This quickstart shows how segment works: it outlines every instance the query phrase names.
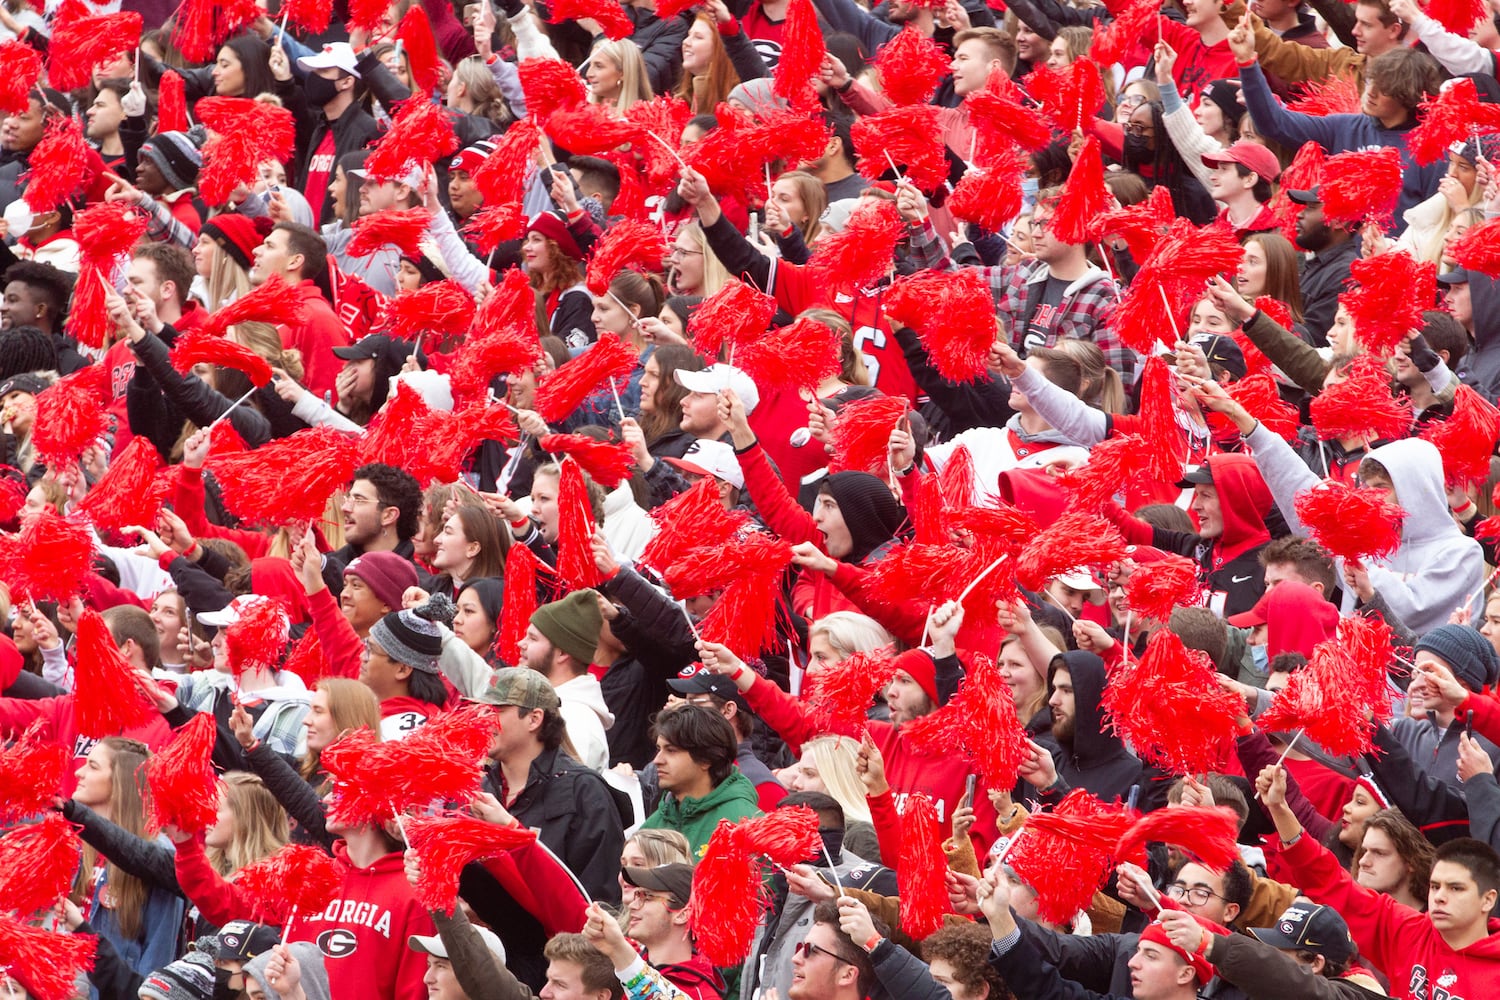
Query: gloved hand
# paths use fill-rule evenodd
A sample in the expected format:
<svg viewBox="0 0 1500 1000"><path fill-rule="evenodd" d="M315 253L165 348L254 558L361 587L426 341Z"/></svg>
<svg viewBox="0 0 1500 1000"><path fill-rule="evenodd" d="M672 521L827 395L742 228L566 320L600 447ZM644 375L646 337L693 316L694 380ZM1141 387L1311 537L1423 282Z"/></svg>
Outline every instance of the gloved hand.
<svg viewBox="0 0 1500 1000"><path fill-rule="evenodd" d="M131 118L144 116L147 105L147 98L144 90L140 82L137 80L132 82L127 92L120 100L121 106L126 115Z"/></svg>
<svg viewBox="0 0 1500 1000"><path fill-rule="evenodd" d="M1409 355L1410 359L1417 369L1424 373L1429 372L1438 366L1442 359L1430 346L1423 335L1418 334L1411 339L1409 347Z"/></svg>

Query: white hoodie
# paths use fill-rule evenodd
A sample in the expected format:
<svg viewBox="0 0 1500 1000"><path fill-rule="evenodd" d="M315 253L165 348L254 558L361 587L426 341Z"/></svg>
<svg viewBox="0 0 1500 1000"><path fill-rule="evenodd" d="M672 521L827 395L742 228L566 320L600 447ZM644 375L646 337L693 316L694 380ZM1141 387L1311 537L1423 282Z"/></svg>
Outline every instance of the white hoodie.
<svg viewBox="0 0 1500 1000"><path fill-rule="evenodd" d="M566 723L567 734L578 753L580 762L592 769L602 772L608 768L609 752L605 732L613 725L614 719L604 700L599 682L590 673L585 673L553 688L561 700L561 713Z"/></svg>

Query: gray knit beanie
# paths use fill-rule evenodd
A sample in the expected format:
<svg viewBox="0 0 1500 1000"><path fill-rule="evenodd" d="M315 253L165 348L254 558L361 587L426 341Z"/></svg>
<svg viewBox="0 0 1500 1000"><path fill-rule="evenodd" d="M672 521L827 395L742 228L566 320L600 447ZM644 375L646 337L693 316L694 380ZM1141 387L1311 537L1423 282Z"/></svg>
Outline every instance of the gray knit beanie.
<svg viewBox="0 0 1500 1000"><path fill-rule="evenodd" d="M423 604L415 608L392 612L384 616L370 629L369 638L381 647L391 659L427 673L437 674L443 639L439 624L451 626L456 613L456 605L443 594L434 594Z"/></svg>

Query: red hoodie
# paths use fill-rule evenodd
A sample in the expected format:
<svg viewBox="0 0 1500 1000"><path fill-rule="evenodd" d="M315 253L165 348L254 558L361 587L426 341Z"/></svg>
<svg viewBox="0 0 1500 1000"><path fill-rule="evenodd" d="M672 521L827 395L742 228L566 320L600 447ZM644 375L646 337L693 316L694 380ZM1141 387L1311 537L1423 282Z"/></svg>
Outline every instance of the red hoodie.
<svg viewBox="0 0 1500 1000"><path fill-rule="evenodd" d="M1345 918L1361 955L1389 978L1391 997L1412 1000L1481 1000L1500 995L1500 921L1489 919L1490 935L1459 951L1452 950L1435 928L1429 916L1357 884L1327 849L1305 834L1280 855L1294 873L1296 883L1313 901L1332 906Z"/></svg>

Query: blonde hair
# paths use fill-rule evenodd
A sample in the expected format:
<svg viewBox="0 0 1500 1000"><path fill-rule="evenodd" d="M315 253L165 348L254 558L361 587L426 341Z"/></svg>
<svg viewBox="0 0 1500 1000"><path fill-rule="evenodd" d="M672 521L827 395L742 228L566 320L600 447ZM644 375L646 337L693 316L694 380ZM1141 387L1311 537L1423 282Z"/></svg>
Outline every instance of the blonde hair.
<svg viewBox="0 0 1500 1000"><path fill-rule="evenodd" d="M685 235L694 242L702 254L703 262L703 285L692 293L706 298L719 292L728 282L731 276L726 268L713 251L707 240L699 223L690 221L679 228L679 234Z"/></svg>
<svg viewBox="0 0 1500 1000"><path fill-rule="evenodd" d="M804 755L810 755L828 794L838 801L844 812L846 823L852 820L872 822L865 789L855 768L860 743L846 736L822 736L803 743Z"/></svg>
<svg viewBox="0 0 1500 1000"><path fill-rule="evenodd" d="M325 677L316 682L314 690L324 692L327 696L329 712L338 733L365 728L370 730L376 741L380 741L380 703L370 688L361 681L349 678ZM320 751L309 750L300 768L301 776L308 781L319 769Z"/></svg>
<svg viewBox="0 0 1500 1000"><path fill-rule="evenodd" d="M272 365L282 369L295 380L300 380L305 372L300 350L285 348L275 327L267 323L251 321L241 323L229 328L229 338L253 351Z"/></svg>
<svg viewBox="0 0 1500 1000"><path fill-rule="evenodd" d="M778 183L783 180L790 181L794 186L807 214L807 222L802 226L804 243L810 246L823 235L823 227L820 219L827 207L827 193L823 182L811 173L803 170L788 170L775 179Z"/></svg>
<svg viewBox="0 0 1500 1000"><path fill-rule="evenodd" d="M690 845L685 836L678 831L670 829L639 829L626 840L626 846L633 842L646 860L648 867L658 867L674 863L693 864Z"/></svg>
<svg viewBox="0 0 1500 1000"><path fill-rule="evenodd" d="M827 326L841 334L840 355L841 369L839 379L847 385L869 386L871 381L864 357L854 344L852 324L841 314L828 308L813 308L801 312L797 318L808 318Z"/></svg>
<svg viewBox="0 0 1500 1000"><path fill-rule="evenodd" d="M1127 404L1126 395L1118 371L1108 365L1101 348L1094 342L1075 338L1060 338L1053 349L1065 354L1079 365L1082 382L1080 394L1084 401L1094 403L1106 413L1114 414L1125 413Z"/></svg>
<svg viewBox="0 0 1500 1000"><path fill-rule="evenodd" d="M109 752L111 768L110 821L130 835L140 838L146 838L145 803L149 793L144 766L150 755L149 747L140 741L123 737L106 737L97 744ZM140 937L150 889L142 879L127 873L112 861L108 861L105 886L112 904L114 917L124 940L134 940ZM93 846L85 844L76 889L81 896L90 890L101 855Z"/></svg>
<svg viewBox="0 0 1500 1000"><path fill-rule="evenodd" d="M620 91L613 103L614 112L621 115L635 103L650 101L654 96L649 80L649 72L640 49L634 42L627 38L618 40L604 40L594 47L594 53L602 53L613 62L621 74ZM604 103L591 94L590 103Z"/></svg>
<svg viewBox="0 0 1500 1000"><path fill-rule="evenodd" d="M875 619L857 612L841 611L828 614L814 622L809 630L809 640L816 635L824 635L829 645L843 660L857 652L874 653L891 647L896 641L891 634Z"/></svg>
<svg viewBox="0 0 1500 1000"><path fill-rule="evenodd" d="M477 54L461 59L452 69L453 79L465 87L467 99L473 104L473 114L502 126L507 125L515 119L503 92L486 65Z"/></svg>
<svg viewBox="0 0 1500 1000"><path fill-rule="evenodd" d="M226 848L209 848L207 852L211 865L220 875L228 876L249 864L272 855L288 842L289 826L286 812L258 775L239 771L224 773L220 780L220 793L235 816L235 833Z"/></svg>
<svg viewBox="0 0 1500 1000"><path fill-rule="evenodd" d="M247 270L238 265L217 241L209 236L209 243L212 247L214 256L209 275L205 282L206 308L211 312L220 308L228 302L248 294L252 287Z"/></svg>

